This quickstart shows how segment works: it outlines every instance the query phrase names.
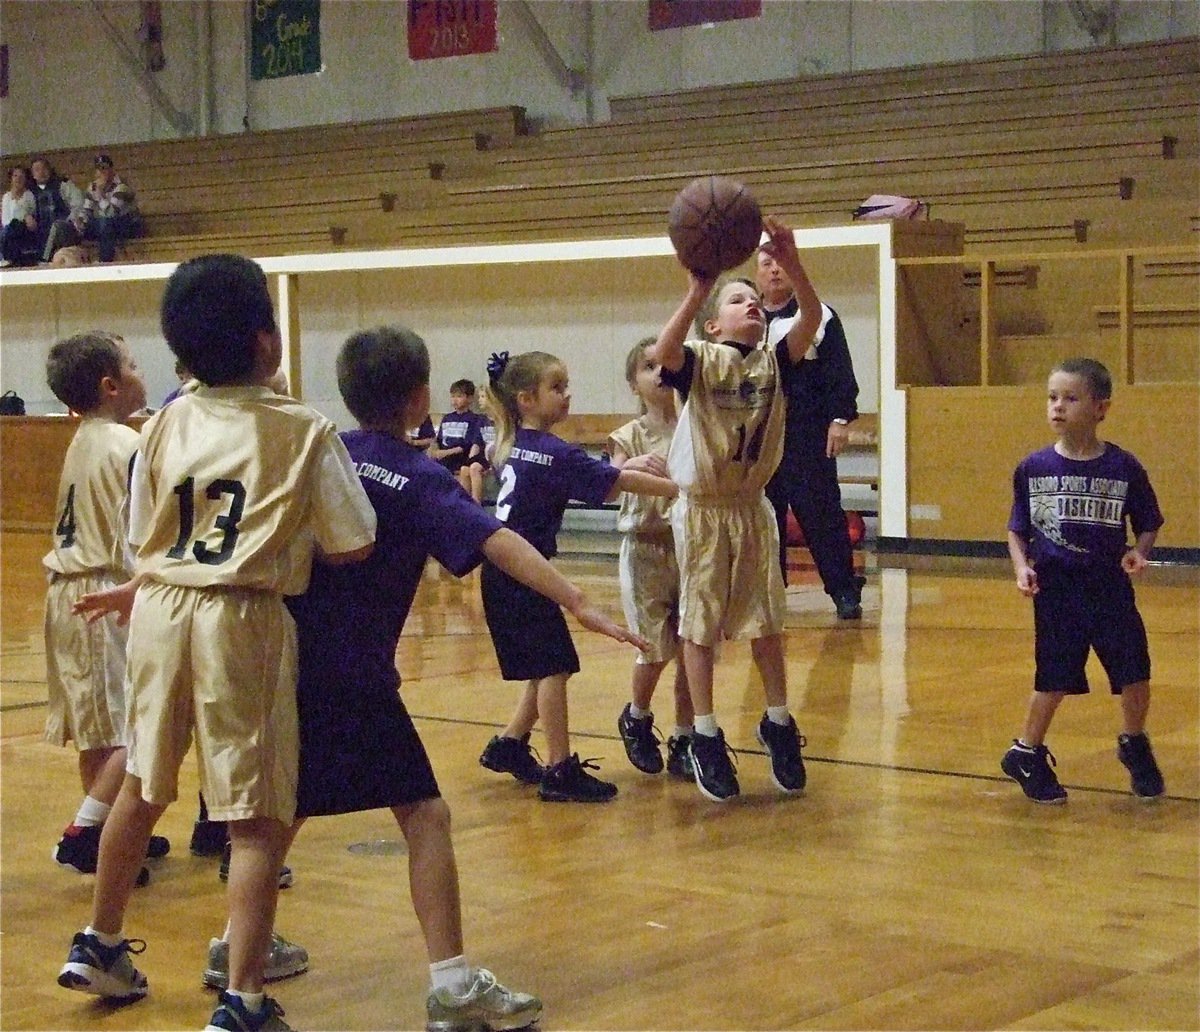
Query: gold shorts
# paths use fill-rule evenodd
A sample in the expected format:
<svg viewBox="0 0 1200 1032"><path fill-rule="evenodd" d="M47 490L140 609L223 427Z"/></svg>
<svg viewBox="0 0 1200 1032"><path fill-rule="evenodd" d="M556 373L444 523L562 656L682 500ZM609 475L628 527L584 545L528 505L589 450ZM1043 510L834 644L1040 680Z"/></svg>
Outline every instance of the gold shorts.
<svg viewBox="0 0 1200 1032"><path fill-rule="evenodd" d="M673 540L670 533L646 537L627 532L622 538L619 557L619 577L623 611L629 629L650 642L650 649L637 655L636 662L645 664L666 662L674 658L678 651L677 627L679 599L679 575Z"/></svg>
<svg viewBox="0 0 1200 1032"><path fill-rule="evenodd" d="M295 625L280 596L270 592L172 586L150 581L138 590L131 616L129 654L130 713L129 772L142 780L142 798L155 805L167 805L178 797L178 772L190 744L194 726L201 785L211 819L231 821L265 816L290 824L294 817L298 766L298 735L296 701L297 661Z"/></svg>
<svg viewBox="0 0 1200 1032"><path fill-rule="evenodd" d="M79 750L120 747L126 744L126 698L125 685L127 628L118 626L112 615L91 624L71 610L75 602L85 594L114 587L118 583L108 572L67 576L51 573L45 604L45 636L48 702L44 739L60 746L73 740Z"/></svg>
<svg viewBox="0 0 1200 1032"><path fill-rule="evenodd" d="M745 501L697 500L681 494L671 510L680 577L679 637L711 647L723 639L754 639L782 633L787 601L778 559L778 532L773 510L764 494Z"/></svg>

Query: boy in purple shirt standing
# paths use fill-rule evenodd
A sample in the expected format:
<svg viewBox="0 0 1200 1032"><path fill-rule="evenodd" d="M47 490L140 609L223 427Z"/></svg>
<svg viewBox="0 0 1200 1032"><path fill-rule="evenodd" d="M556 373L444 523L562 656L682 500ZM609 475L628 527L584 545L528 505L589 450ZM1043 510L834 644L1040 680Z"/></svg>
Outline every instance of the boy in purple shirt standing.
<svg viewBox="0 0 1200 1032"><path fill-rule="evenodd" d="M1089 649L1094 649L1109 679L1112 693L1120 696L1124 728L1118 736L1117 756L1130 772L1133 794L1145 800L1163 795L1165 785L1144 729L1150 700L1150 662L1145 628L1137 609L1130 577L1144 570L1163 518L1147 474L1134 455L1098 438L1096 431L1111 404L1112 382L1110 372L1096 360L1081 358L1061 362L1049 376L1047 415L1058 442L1023 459L1014 473L1014 502L1008 525L1008 542L1019 591L1034 600L1036 676L1023 733L1003 757L1001 767L1036 803L1063 804L1068 796L1049 764L1055 762L1043 740L1063 697L1088 693L1085 665ZM1126 518L1136 539L1132 547L1127 546Z"/></svg>

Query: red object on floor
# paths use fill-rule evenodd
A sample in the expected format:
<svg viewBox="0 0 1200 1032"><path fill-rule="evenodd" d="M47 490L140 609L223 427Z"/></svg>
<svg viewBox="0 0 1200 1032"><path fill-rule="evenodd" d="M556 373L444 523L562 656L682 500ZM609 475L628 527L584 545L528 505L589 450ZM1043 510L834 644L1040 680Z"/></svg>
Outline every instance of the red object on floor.
<svg viewBox="0 0 1200 1032"><path fill-rule="evenodd" d="M846 516L849 535L852 546L857 546L862 542L865 536L865 523L860 513L856 511L847 511ZM793 513L789 507L787 512L786 523L787 542L788 547L801 547L807 545L802 530Z"/></svg>

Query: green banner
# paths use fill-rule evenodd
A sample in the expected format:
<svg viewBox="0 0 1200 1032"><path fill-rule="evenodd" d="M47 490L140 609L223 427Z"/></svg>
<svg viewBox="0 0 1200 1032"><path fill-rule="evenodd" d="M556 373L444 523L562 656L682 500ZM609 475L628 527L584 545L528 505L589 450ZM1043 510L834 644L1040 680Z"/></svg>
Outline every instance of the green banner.
<svg viewBox="0 0 1200 1032"><path fill-rule="evenodd" d="M302 74L312 74L321 71L320 34L320 0L250 0L251 72L253 80L264 80Z"/></svg>

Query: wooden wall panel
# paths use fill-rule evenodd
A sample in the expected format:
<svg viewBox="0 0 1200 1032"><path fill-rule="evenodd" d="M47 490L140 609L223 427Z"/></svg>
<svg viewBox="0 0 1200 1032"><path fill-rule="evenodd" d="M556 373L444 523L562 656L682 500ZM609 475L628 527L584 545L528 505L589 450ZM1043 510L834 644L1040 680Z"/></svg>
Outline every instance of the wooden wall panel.
<svg viewBox="0 0 1200 1032"><path fill-rule="evenodd" d="M907 394L909 528L909 537L938 540L1004 541L1011 500L1011 475L1020 458L1055 439L1045 420L1044 386L910 388ZM1134 453L1148 470L1167 521L1157 540L1161 546L1195 548L1200 546L1200 384L1143 384L1115 387L1113 405L1100 434Z"/></svg>

